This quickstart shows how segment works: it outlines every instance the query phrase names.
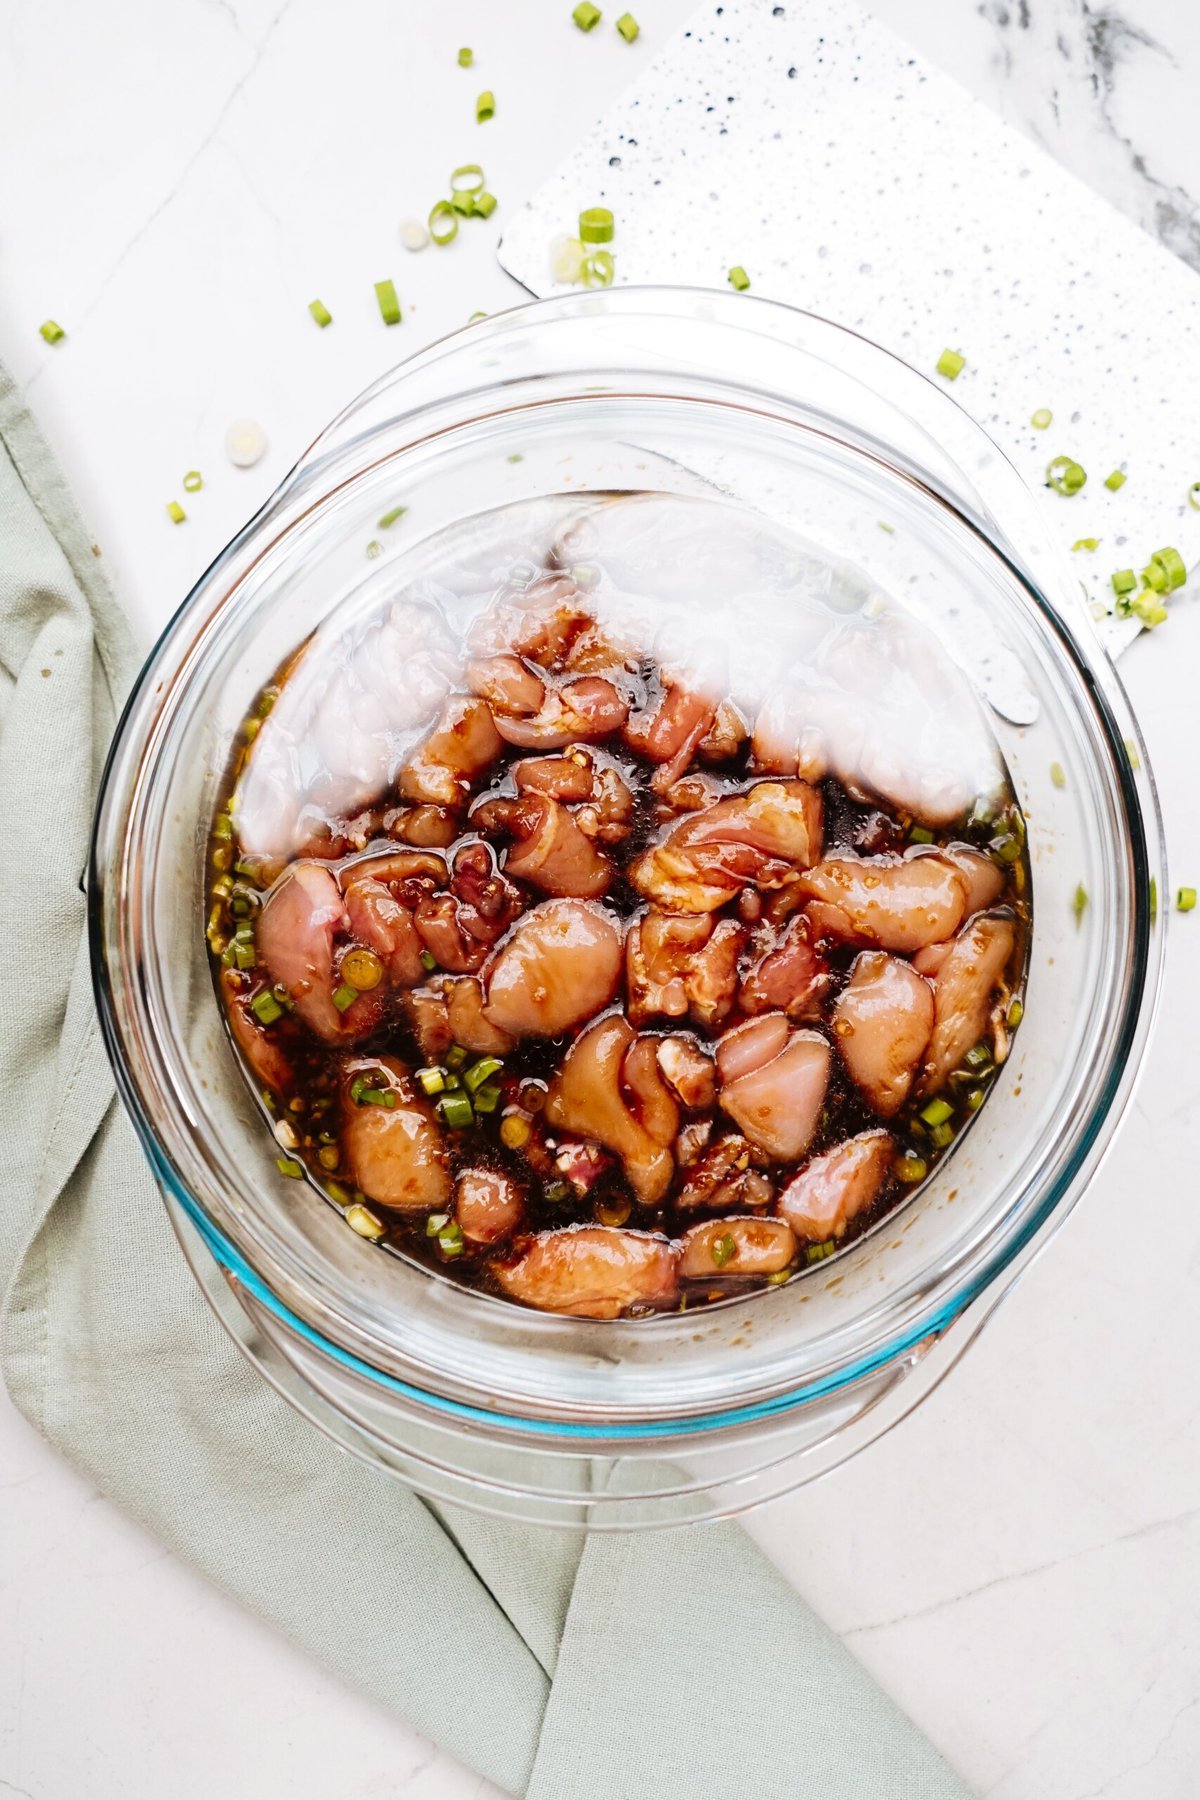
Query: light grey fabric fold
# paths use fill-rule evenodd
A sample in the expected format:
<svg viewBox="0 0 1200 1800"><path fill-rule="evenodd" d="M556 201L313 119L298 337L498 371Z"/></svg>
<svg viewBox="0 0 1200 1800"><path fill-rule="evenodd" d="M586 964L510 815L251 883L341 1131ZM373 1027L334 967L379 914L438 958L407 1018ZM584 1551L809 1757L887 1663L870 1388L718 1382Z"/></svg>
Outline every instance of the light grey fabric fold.
<svg viewBox="0 0 1200 1800"><path fill-rule="evenodd" d="M538 1800L626 1800L671 1789L698 1800L965 1800L968 1791L743 1534L730 1524L612 1538L551 1534L436 1508L344 1455L287 1406L241 1357L210 1313L180 1253L146 1162L117 1103L93 1008L81 886L98 772L138 659L129 633L52 458L7 376L0 370L0 833L8 844L35 845L37 882L30 890L27 857L9 858L0 879L0 989L7 997L0 1032L0 1348L8 1390L35 1426L110 1497L216 1582L334 1669L508 1790Z"/></svg>

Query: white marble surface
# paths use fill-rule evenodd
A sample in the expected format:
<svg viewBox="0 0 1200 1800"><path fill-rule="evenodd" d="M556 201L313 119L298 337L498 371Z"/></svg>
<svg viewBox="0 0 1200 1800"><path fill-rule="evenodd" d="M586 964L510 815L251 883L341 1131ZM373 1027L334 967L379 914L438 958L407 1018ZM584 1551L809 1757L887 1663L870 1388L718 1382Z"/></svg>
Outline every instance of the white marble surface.
<svg viewBox="0 0 1200 1800"><path fill-rule="evenodd" d="M629 49L605 25L585 39L570 26L563 0L523 0L519 12L469 0L437 10L410 0L110 0L103 6L8 0L0 16L0 355L30 390L133 613L149 633L338 404L409 348L514 292L490 256L497 231L477 224L450 250L407 257L395 237L399 219L424 211L454 164L480 155L505 208L532 192L687 10L686 0L638 0L644 39ZM752 1526L782 1567L982 1793L1017 1800L1191 1800L1200 1779L1200 1238L1193 1131L1200 1122L1200 913L1173 922L1164 1011L1141 1095L1095 1188L950 1380L900 1431L821 1484L760 1514ZM213 1793L267 1800L469 1800L489 1787L307 1662L112 1511L0 1403L0 1792L41 1800L208 1800ZM1121 15L1071 0L986 5L880 0L878 11L1194 261L1200 162L1189 83L1200 77L1200 25L1170 0L1128 0ZM1175 879L1200 878L1193 749L1200 608L1181 606L1167 630L1138 641L1123 664L1162 785ZM227 421L246 412L263 420L273 447L254 472L231 471L219 448ZM409 317L390 333L378 322L370 283L394 275ZM209 479L177 529L162 509L193 465ZM470 103L485 84L497 92L497 119L476 128ZM320 334L303 309L319 293L336 324ZM48 313L70 333L53 351L35 333ZM1086 40L1117 47L1094 71L1082 59ZM460 42L478 53L471 74L453 66Z"/></svg>

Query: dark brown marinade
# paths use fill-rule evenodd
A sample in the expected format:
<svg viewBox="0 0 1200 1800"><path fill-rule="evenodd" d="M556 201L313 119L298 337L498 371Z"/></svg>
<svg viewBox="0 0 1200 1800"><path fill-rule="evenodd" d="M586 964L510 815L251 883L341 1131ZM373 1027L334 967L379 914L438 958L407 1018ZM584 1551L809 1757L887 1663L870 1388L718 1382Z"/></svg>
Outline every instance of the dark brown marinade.
<svg viewBox="0 0 1200 1800"><path fill-rule="evenodd" d="M663 1205L640 1205L614 1155L588 1193L577 1195L564 1180L539 1180L523 1153L500 1140L504 1117L537 1117L526 1104L533 1084L548 1085L582 1026L558 1038L524 1038L503 1059L502 1104L467 1130L445 1132L453 1175L464 1167L497 1169L518 1180L529 1196L525 1224L512 1244L445 1255L421 1223L412 1224L344 1184L320 1156L337 1148L338 1069L348 1049L324 1045L285 1010L273 1027L292 1065L294 1079L286 1091L271 1092L242 1064L273 1124L291 1126L297 1145L281 1142L280 1167L290 1174L307 1173L340 1209L365 1200L385 1227L382 1245L467 1286L500 1295L492 1264L548 1228L601 1223L678 1238L688 1226L714 1218L708 1211L681 1213L673 1204L679 1170ZM1029 874L1023 818L1009 787L988 810L978 810L943 831L929 832L878 802L863 802L832 776L821 783L825 828L823 855L845 849L865 855L966 843L990 854L1005 875L1005 888L995 906L1009 908L1017 923L1016 946L1005 975L1003 1001L1019 1022L1029 931ZM217 997L227 1014L229 988L260 989L264 976L254 964L238 968L234 933L261 904L254 867L243 863L227 810L246 755L295 657L294 653L259 697L225 777L210 844L209 945ZM899 1145L898 1168L921 1161L930 1173L974 1119L965 1095L986 1092L997 1062L955 1073L945 1094L954 1102L953 1136L943 1144L920 1116L925 1102L916 1098L892 1118L882 1119L852 1085L835 1054L819 1129L797 1164L786 1165L787 1174L850 1136L885 1125ZM654 839L664 820L648 782L658 766L630 750L618 737L586 745L598 762L617 765L637 798L633 827L621 842L603 846L616 872L600 905L626 923L648 908L625 874L633 859ZM836 1242L801 1246L792 1274L800 1274L850 1245L913 1193L924 1177L900 1180L893 1173L876 1199ZM399 1009L374 1035L353 1045L356 1060L387 1054L417 1070L426 1059ZM815 1025L824 1030L861 945L822 940L821 950L832 977ZM689 1307L729 1298L765 1283L726 1278L681 1282L678 1305ZM511 764L547 752L513 747L472 791L470 799L514 794ZM747 741L738 757L708 769L729 791L776 778L753 767ZM663 690L652 660L626 669L633 704L651 709ZM707 1035L687 1018L652 1020L640 1030L654 1036L681 1030L706 1041ZM334 851L404 849L381 831L386 805L372 815L379 835ZM457 850L479 836L468 829L441 853L451 865ZM713 1107L714 1132L733 1130L732 1122ZM544 893L524 887L527 907L547 899ZM735 1007L721 1031L746 1016ZM733 905L715 917L737 916Z"/></svg>

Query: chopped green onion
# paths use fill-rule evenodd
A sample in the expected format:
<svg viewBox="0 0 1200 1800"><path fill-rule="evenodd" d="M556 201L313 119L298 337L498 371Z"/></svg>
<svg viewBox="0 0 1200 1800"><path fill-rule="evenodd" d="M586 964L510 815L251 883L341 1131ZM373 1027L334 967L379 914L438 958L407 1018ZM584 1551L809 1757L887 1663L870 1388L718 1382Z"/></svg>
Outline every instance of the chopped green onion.
<svg viewBox="0 0 1200 1800"><path fill-rule="evenodd" d="M935 1127L948 1120L952 1117L953 1109L944 1099L938 1099L931 1102L921 1110L920 1117L928 1126Z"/></svg>
<svg viewBox="0 0 1200 1800"><path fill-rule="evenodd" d="M1176 901L1177 910L1185 913L1195 909L1197 902L1197 888L1186 886L1182 886L1177 890Z"/></svg>
<svg viewBox="0 0 1200 1800"><path fill-rule="evenodd" d="M450 1214L441 1212L437 1212L429 1215L426 1222L426 1236L434 1237L450 1223Z"/></svg>
<svg viewBox="0 0 1200 1800"><path fill-rule="evenodd" d="M740 292L748 290L751 284L750 279L744 267L740 265L735 265L728 270L728 282L735 290Z"/></svg>
<svg viewBox="0 0 1200 1800"><path fill-rule="evenodd" d="M1046 484L1057 492L1068 497L1081 490L1086 483L1087 478L1085 470L1072 458L1066 455L1057 456L1048 464L1046 472Z"/></svg>
<svg viewBox="0 0 1200 1800"><path fill-rule="evenodd" d="M876 522L879 529L890 535L894 535L895 531L895 527L891 524L882 520L877 520Z"/></svg>
<svg viewBox="0 0 1200 1800"><path fill-rule="evenodd" d="M473 1093L493 1076L502 1071L503 1067L502 1060L487 1055L465 1070L463 1078L466 1088Z"/></svg>
<svg viewBox="0 0 1200 1800"><path fill-rule="evenodd" d="M1187 571L1185 563L1177 550L1169 546L1152 553L1148 570L1143 572L1143 578L1157 591L1172 591L1186 585ZM1156 579L1149 579L1150 568L1155 571Z"/></svg>
<svg viewBox="0 0 1200 1800"><path fill-rule="evenodd" d="M1052 422L1054 416L1049 408L1039 408L1033 414L1030 422L1035 429L1044 430L1048 428Z"/></svg>
<svg viewBox="0 0 1200 1800"><path fill-rule="evenodd" d="M367 1208L359 1203L354 1203L348 1207L344 1215L346 1221L357 1234L371 1241L377 1241L384 1236L386 1228L381 1220Z"/></svg>
<svg viewBox="0 0 1200 1800"><path fill-rule="evenodd" d="M1196 482L1189 487L1188 494L1188 500L1189 504L1193 509L1200 510L1200 482Z"/></svg>
<svg viewBox="0 0 1200 1800"><path fill-rule="evenodd" d="M957 352L951 349L944 349L938 359L936 365L937 372L949 380L955 380L965 366L965 358Z"/></svg>
<svg viewBox="0 0 1200 1800"><path fill-rule="evenodd" d="M199 491L203 485L203 479L201 473L197 470L188 470L182 479L182 488L189 493Z"/></svg>
<svg viewBox="0 0 1200 1800"><path fill-rule="evenodd" d="M213 835L226 840L231 839L233 834L231 816L226 812L219 815L214 823L213 830Z"/></svg>
<svg viewBox="0 0 1200 1800"><path fill-rule="evenodd" d="M426 949L421 952L419 960L426 971L433 971L437 966L436 960L432 953Z"/></svg>
<svg viewBox="0 0 1200 1800"><path fill-rule="evenodd" d="M1021 842L1018 836L1011 834L1004 834L995 839L992 846L995 856L1004 863L1014 863L1019 860L1021 853Z"/></svg>
<svg viewBox="0 0 1200 1800"><path fill-rule="evenodd" d="M246 972L256 965L256 954L252 944L241 943L231 946L233 953L233 959L239 969Z"/></svg>
<svg viewBox="0 0 1200 1800"><path fill-rule="evenodd" d="M461 1089L463 1084L461 1078L458 1074L450 1073L446 1073L444 1085L446 1090L452 1091Z"/></svg>
<svg viewBox="0 0 1200 1800"><path fill-rule="evenodd" d="M478 191L473 196L473 215L488 219L495 210L498 203L494 195L486 191ZM472 315L474 317L487 315Z"/></svg>
<svg viewBox="0 0 1200 1800"><path fill-rule="evenodd" d="M51 345L58 343L66 336L64 329L53 320L49 319L40 324L39 333L47 343Z"/></svg>
<svg viewBox="0 0 1200 1800"><path fill-rule="evenodd" d="M955 1134L955 1127L949 1123L942 1123L930 1128L930 1138L935 1147L943 1149L949 1145Z"/></svg>
<svg viewBox="0 0 1200 1800"><path fill-rule="evenodd" d="M1024 1013L1023 1003L1019 997L1014 997L1008 1007L1006 1017L1009 1027L1015 1030L1021 1023Z"/></svg>
<svg viewBox="0 0 1200 1800"><path fill-rule="evenodd" d="M428 216L428 228L430 237L436 245L445 246L454 240L458 232L458 219L454 208L449 201L441 200L434 205Z"/></svg>
<svg viewBox="0 0 1200 1800"><path fill-rule="evenodd" d="M1061 763L1054 761L1050 766L1050 778L1053 786L1057 788L1062 789L1066 787L1066 775Z"/></svg>
<svg viewBox="0 0 1200 1800"><path fill-rule="evenodd" d="M474 163L460 166L453 170L450 178L451 192L475 193L483 190L485 183L484 172L480 164Z"/></svg>
<svg viewBox="0 0 1200 1800"><path fill-rule="evenodd" d="M1155 922L1157 918L1158 903L1157 894L1157 879L1151 876L1149 884L1149 907L1151 922Z"/></svg>
<svg viewBox="0 0 1200 1800"><path fill-rule="evenodd" d="M556 1204L561 1203L569 1199L571 1195L571 1189L566 1181L558 1178L554 1178L544 1184L543 1191L544 1198L548 1201Z"/></svg>
<svg viewBox="0 0 1200 1800"><path fill-rule="evenodd" d="M303 1163L293 1158L280 1157L276 1159L276 1166L282 1175L295 1179L302 1178L305 1172Z"/></svg>
<svg viewBox="0 0 1200 1800"><path fill-rule="evenodd" d="M1073 897L1072 904L1073 913L1077 926L1081 923L1088 904L1088 895L1084 885L1078 884Z"/></svg>
<svg viewBox="0 0 1200 1800"><path fill-rule="evenodd" d="M927 1164L921 1156L906 1155L899 1158L895 1165L895 1172L898 1179L907 1184L913 1184L923 1180L927 1172Z"/></svg>
<svg viewBox="0 0 1200 1800"><path fill-rule="evenodd" d="M438 1103L438 1110L445 1124L453 1129L461 1129L470 1127L474 1120L473 1109L469 1098L461 1092L444 1094Z"/></svg>
<svg viewBox="0 0 1200 1800"><path fill-rule="evenodd" d="M767 1278L767 1285L774 1286L782 1285L789 1280L794 1271L790 1266L772 1273Z"/></svg>
<svg viewBox="0 0 1200 1800"><path fill-rule="evenodd" d="M1072 552L1092 552L1097 549L1100 539L1093 537L1077 539L1072 546Z"/></svg>
<svg viewBox="0 0 1200 1800"><path fill-rule="evenodd" d="M597 250L584 257L581 269L583 284L590 288L611 286L614 278L615 268L614 259L611 253L605 250Z"/></svg>
<svg viewBox="0 0 1200 1800"><path fill-rule="evenodd" d="M974 1112L982 1106L985 1096L983 1088L975 1088L967 1094L966 1103L969 1111Z"/></svg>
<svg viewBox="0 0 1200 1800"><path fill-rule="evenodd" d="M726 1233L712 1244L710 1255L714 1264L719 1269L724 1267L734 1256L736 1252L736 1242L731 1234Z"/></svg>
<svg viewBox="0 0 1200 1800"><path fill-rule="evenodd" d="M381 516L377 523L379 529L387 530L407 513L408 508L403 505L397 505Z"/></svg>
<svg viewBox="0 0 1200 1800"><path fill-rule="evenodd" d="M309 303L308 309L313 319L319 327L326 328L332 321L332 314L321 300L315 299Z"/></svg>
<svg viewBox="0 0 1200 1800"><path fill-rule="evenodd" d="M464 1246L461 1230L457 1223L452 1221L438 1236L437 1240L438 1246L443 1255L453 1257L463 1254Z"/></svg>
<svg viewBox="0 0 1200 1800"><path fill-rule="evenodd" d="M1155 596L1151 590L1146 589L1133 600L1131 609L1147 628L1152 629L1166 621L1169 616L1167 610Z"/></svg>
<svg viewBox="0 0 1200 1800"><path fill-rule="evenodd" d="M425 1094L432 1097L442 1092L446 1086L446 1079L444 1071L440 1067L430 1066L416 1070L416 1078Z"/></svg>
<svg viewBox="0 0 1200 1800"><path fill-rule="evenodd" d="M588 0L581 0L580 4L575 7L571 15L574 22L581 31L590 32L602 17L601 11Z"/></svg>
<svg viewBox="0 0 1200 1800"><path fill-rule="evenodd" d="M502 1091L498 1084L488 1083L476 1090L473 1096L474 1109L478 1113L490 1114L496 1110L501 1098Z"/></svg>
<svg viewBox="0 0 1200 1800"><path fill-rule="evenodd" d="M615 233L614 216L608 208L596 206L581 211L579 218L579 237L582 242L589 244L604 244L612 241Z"/></svg>
<svg viewBox="0 0 1200 1800"><path fill-rule="evenodd" d="M491 90L486 90L477 97L476 106L476 118L478 123L486 122L494 117L495 109L495 102L494 95Z"/></svg>
<svg viewBox="0 0 1200 1800"><path fill-rule="evenodd" d="M468 318L468 324L470 325L485 319L490 315L483 311L474 311ZM513 459L509 458L510 462Z"/></svg>
<svg viewBox="0 0 1200 1800"><path fill-rule="evenodd" d="M964 1061L967 1066L975 1069L979 1069L989 1066L992 1061L991 1052L985 1044L979 1043L972 1047L965 1055Z"/></svg>
<svg viewBox="0 0 1200 1800"><path fill-rule="evenodd" d="M469 1053L463 1046L453 1043L443 1059L446 1068L453 1071L461 1070L469 1059Z"/></svg>
<svg viewBox="0 0 1200 1800"><path fill-rule="evenodd" d="M1118 469L1111 472L1105 479L1104 486L1111 491L1116 492L1125 484L1127 477L1123 471Z"/></svg>
<svg viewBox="0 0 1200 1800"><path fill-rule="evenodd" d="M1137 584L1137 578L1133 569L1123 569L1114 572L1111 578L1111 582L1114 592L1119 596L1127 595L1135 589Z"/></svg>
<svg viewBox="0 0 1200 1800"><path fill-rule="evenodd" d="M473 50L469 47L463 47L458 50L457 57L458 66L465 68L472 67L474 60Z"/></svg>
<svg viewBox="0 0 1200 1800"><path fill-rule="evenodd" d="M465 218L472 216L474 212L474 196L470 191L454 192L447 203L455 215Z"/></svg>
<svg viewBox="0 0 1200 1800"><path fill-rule="evenodd" d="M274 1023L282 1016L285 1010L270 990L263 989L250 1003L251 1009L262 1024L267 1025Z"/></svg>
<svg viewBox="0 0 1200 1800"><path fill-rule="evenodd" d="M179 502L173 500L166 505L166 510L170 519L177 524L185 521L187 516L185 510Z"/></svg>
<svg viewBox="0 0 1200 1800"><path fill-rule="evenodd" d="M1165 591L1167 584L1167 575L1165 570L1152 558L1150 563L1141 571L1141 578L1144 585L1155 592Z"/></svg>
<svg viewBox="0 0 1200 1800"><path fill-rule="evenodd" d="M635 18L629 13L625 13L616 20L616 29L627 43L633 43L638 36L640 28Z"/></svg>
<svg viewBox="0 0 1200 1800"><path fill-rule="evenodd" d="M389 326L402 322L402 312L393 281L387 278L374 284L379 310L384 323Z"/></svg>
<svg viewBox="0 0 1200 1800"><path fill-rule="evenodd" d="M377 539L372 539L366 546L365 554L368 559L373 560L379 557L383 551L383 546Z"/></svg>
<svg viewBox="0 0 1200 1800"><path fill-rule="evenodd" d="M807 1246L806 1251L806 1260L808 1264L813 1264L832 1256L836 1249L836 1243L833 1239Z"/></svg>
<svg viewBox="0 0 1200 1800"><path fill-rule="evenodd" d="M344 983L333 993L333 1003L341 1013L345 1013L358 997L358 990L348 984Z"/></svg>
<svg viewBox="0 0 1200 1800"><path fill-rule="evenodd" d="M908 834L909 841L916 844L932 844L935 840L934 833L928 828L918 824L914 824L910 828Z"/></svg>

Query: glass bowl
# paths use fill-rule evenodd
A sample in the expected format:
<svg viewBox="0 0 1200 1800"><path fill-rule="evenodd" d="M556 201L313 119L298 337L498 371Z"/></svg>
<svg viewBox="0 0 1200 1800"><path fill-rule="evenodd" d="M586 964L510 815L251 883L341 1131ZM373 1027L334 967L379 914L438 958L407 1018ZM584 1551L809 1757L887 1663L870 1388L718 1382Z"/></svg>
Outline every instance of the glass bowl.
<svg viewBox="0 0 1200 1800"><path fill-rule="evenodd" d="M99 800L90 883L92 951L100 1016L119 1084L198 1280L232 1335L278 1389L345 1448L436 1498L522 1519L602 1530L675 1523L733 1512L800 1484L880 1434L930 1390L1089 1182L1131 1092L1150 1030L1164 947L1154 894L1166 892L1161 823L1135 720L1031 495L993 443L944 392L875 345L825 320L747 296L629 287L520 306L432 345L374 385L337 418L195 587L151 654L117 732ZM835 573L850 607L893 594L933 629L985 703L1028 822L1034 912L1025 1018L986 1107L920 1192L834 1259L782 1287L697 1312L602 1324L524 1311L435 1276L356 1237L314 1187L278 1176L275 1143L228 1046L209 973L204 936L206 837L219 782L244 716L282 658L351 596L396 588L433 537L464 517L521 501L601 490L714 496L798 535ZM400 504L408 510L383 533L377 522Z"/></svg>

